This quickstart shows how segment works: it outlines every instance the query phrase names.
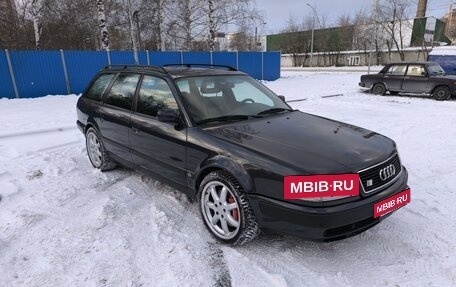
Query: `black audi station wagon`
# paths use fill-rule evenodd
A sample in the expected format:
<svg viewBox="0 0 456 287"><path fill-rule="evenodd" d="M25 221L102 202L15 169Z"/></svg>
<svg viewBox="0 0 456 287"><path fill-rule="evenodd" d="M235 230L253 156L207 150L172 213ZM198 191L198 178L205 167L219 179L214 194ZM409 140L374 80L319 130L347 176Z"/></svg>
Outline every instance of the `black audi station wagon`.
<svg viewBox="0 0 456 287"><path fill-rule="evenodd" d="M92 165L102 171L110 170L119 164L139 170L183 192L197 201L206 227L219 241L237 245L252 241L261 230L292 234L314 241L330 241L345 238L367 230L410 201L410 190L407 184L408 173L401 163L394 141L380 134L358 127L292 109L285 101L253 78L232 68L212 65L172 65L164 67L142 66L107 66L96 75L77 103L77 125L85 136L88 156Z"/></svg>

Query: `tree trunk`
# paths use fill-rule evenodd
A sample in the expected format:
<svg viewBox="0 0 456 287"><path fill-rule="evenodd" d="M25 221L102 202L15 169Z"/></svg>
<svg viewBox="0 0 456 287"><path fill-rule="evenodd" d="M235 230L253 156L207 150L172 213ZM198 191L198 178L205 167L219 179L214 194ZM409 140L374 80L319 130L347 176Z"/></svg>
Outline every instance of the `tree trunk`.
<svg viewBox="0 0 456 287"><path fill-rule="evenodd" d="M34 15L33 18L34 35L35 39L35 48L36 50L40 50L40 34L39 24L39 20L37 15Z"/></svg>
<svg viewBox="0 0 456 287"><path fill-rule="evenodd" d="M101 43L102 49L107 50L109 50L109 35L106 20L105 9L105 5L104 0L97 0L98 17L99 27L101 38Z"/></svg>
<svg viewBox="0 0 456 287"><path fill-rule="evenodd" d="M209 2L209 9L208 13L209 23L208 22L209 28L209 45L210 51L214 51L215 45L215 28L214 15L213 0L208 0Z"/></svg>
<svg viewBox="0 0 456 287"><path fill-rule="evenodd" d="M160 51L164 51L165 49L163 33L164 29L163 28L164 24L163 9L164 3L163 5L164 0L158 0L158 7L157 11L158 21L157 46L157 50Z"/></svg>

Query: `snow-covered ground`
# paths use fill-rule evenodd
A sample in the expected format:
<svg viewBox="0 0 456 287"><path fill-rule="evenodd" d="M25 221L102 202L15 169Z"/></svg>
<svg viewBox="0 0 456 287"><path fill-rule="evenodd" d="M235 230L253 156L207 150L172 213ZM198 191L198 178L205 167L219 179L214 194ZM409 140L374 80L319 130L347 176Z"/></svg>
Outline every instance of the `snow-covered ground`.
<svg viewBox="0 0 456 287"><path fill-rule="evenodd" d="M176 191L134 171L123 169L102 173L91 167L86 155L83 136L75 126L77 96L52 96L36 99L0 100L0 261L0 286L332 286L456 286L456 222L455 217L456 187L456 101L441 102L415 97L374 96L358 90L359 72L282 72L282 78L266 85L289 100L304 98L308 100L291 103L294 108L362 126L382 133L397 141L403 164L409 169L412 202L375 227L355 237L333 243L312 243L291 236L261 235L254 243L235 248L218 244L203 227L197 207ZM343 94L335 97L320 96Z"/></svg>

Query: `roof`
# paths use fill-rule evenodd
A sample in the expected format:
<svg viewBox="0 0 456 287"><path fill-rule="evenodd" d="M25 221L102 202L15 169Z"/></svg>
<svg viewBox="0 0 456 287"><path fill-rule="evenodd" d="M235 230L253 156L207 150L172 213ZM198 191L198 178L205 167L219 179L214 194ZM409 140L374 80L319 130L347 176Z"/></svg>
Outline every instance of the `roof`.
<svg viewBox="0 0 456 287"><path fill-rule="evenodd" d="M165 69L171 76L175 78L186 77L205 76L210 75L216 75L214 76L223 75L245 75L245 73L238 71L224 70L226 69L210 68L178 67L165 67Z"/></svg>
<svg viewBox="0 0 456 287"><path fill-rule="evenodd" d="M427 61L406 61L402 62L392 62L387 65L398 65L403 64L401 65L408 64L424 64L422 65L431 64L435 64L435 62Z"/></svg>
<svg viewBox="0 0 456 287"><path fill-rule="evenodd" d="M456 56L456 46L441 46L437 47L434 47L430 53L428 54L431 55L449 55Z"/></svg>
<svg viewBox="0 0 456 287"><path fill-rule="evenodd" d="M166 65L163 67L149 65L145 66L141 65L109 65L104 68L103 71L118 71L141 72L145 72L150 71L162 73L167 74L174 78L187 77L214 75L244 75L246 74L233 68L229 66L218 65L214 65L206 64L208 65L198 64L177 64L175 65Z"/></svg>

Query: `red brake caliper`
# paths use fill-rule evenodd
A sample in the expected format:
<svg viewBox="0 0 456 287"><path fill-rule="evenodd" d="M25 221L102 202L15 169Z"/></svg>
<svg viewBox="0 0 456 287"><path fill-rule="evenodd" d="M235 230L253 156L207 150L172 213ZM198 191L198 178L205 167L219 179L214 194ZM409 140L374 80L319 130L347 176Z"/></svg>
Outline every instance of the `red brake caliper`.
<svg viewBox="0 0 456 287"><path fill-rule="evenodd" d="M231 209L231 214L234 219L237 220L238 220L239 216L238 211L237 209L233 209L232 211ZM229 195L228 199L228 203L234 203L235 201L233 196L231 195Z"/></svg>

